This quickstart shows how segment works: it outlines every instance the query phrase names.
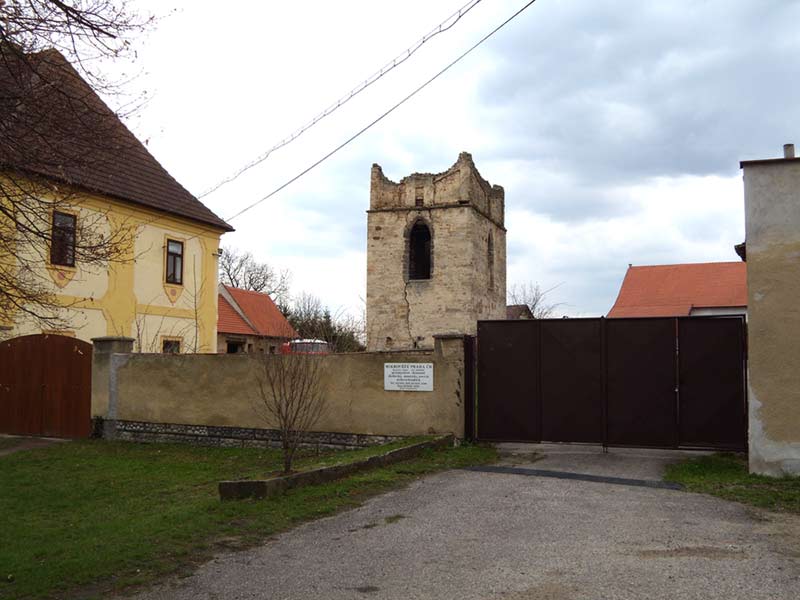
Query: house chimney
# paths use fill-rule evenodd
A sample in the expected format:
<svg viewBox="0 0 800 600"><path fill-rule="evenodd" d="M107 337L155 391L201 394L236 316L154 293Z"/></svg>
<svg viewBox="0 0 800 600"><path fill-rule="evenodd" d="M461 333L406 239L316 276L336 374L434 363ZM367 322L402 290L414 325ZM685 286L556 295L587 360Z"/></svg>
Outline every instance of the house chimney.
<svg viewBox="0 0 800 600"><path fill-rule="evenodd" d="M784 152L784 159L795 159L795 149L794 144L788 143L790 144L784 144L783 148Z"/></svg>

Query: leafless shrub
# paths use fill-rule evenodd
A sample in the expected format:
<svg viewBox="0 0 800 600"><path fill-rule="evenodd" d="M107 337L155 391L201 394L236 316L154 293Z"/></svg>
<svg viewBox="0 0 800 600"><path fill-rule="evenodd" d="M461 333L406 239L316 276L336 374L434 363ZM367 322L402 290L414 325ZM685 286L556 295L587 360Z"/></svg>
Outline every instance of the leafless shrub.
<svg viewBox="0 0 800 600"><path fill-rule="evenodd" d="M183 340L180 352L187 353L209 352L209 347L200 344L200 303L207 287L206 277L198 276L195 257L192 257L192 282L186 281L182 298L189 307L192 317L179 316L181 309L175 309L174 314L169 310L156 312L152 310L156 298L145 304L145 308L135 314L132 325L134 341L134 353L163 353L162 343L164 338ZM117 335L128 335L127 330L112 323Z"/></svg>
<svg viewBox="0 0 800 600"><path fill-rule="evenodd" d="M330 309L324 305L321 299L304 291L294 298L290 305L281 307L282 311L292 325L303 338L323 340L327 342L331 352L356 352L365 350L363 342L365 336L364 317L355 317L341 310L331 313Z"/></svg>
<svg viewBox="0 0 800 600"><path fill-rule="evenodd" d="M308 354L269 355L265 354L252 359L260 362L258 378L259 388L259 401L256 409L268 428L276 428L280 433L284 472L291 472L293 460L297 449L306 435L317 423L324 412L326 403L321 383L321 374L324 357Z"/></svg>
<svg viewBox="0 0 800 600"><path fill-rule="evenodd" d="M219 272L220 282L234 287L269 294L278 305L284 302L288 296L291 279L291 273L287 270L277 271L268 264L257 261L250 252L245 252L229 247L222 247L219 259Z"/></svg>
<svg viewBox="0 0 800 600"><path fill-rule="evenodd" d="M547 295L559 286L543 290L539 283L527 282L529 283L515 284L509 287L507 292L508 304L522 304L527 305L531 312L534 319L544 319L553 316L557 308L563 305L563 303L552 303L547 301Z"/></svg>

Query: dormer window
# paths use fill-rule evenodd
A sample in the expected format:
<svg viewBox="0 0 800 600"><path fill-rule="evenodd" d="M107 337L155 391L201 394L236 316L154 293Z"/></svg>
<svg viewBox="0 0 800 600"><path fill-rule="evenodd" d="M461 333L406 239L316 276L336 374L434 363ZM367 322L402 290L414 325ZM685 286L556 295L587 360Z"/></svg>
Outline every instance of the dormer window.
<svg viewBox="0 0 800 600"><path fill-rule="evenodd" d="M409 237L409 255L408 275L410 280L423 280L430 279L431 275L431 235L430 230L424 222L418 221L412 228Z"/></svg>

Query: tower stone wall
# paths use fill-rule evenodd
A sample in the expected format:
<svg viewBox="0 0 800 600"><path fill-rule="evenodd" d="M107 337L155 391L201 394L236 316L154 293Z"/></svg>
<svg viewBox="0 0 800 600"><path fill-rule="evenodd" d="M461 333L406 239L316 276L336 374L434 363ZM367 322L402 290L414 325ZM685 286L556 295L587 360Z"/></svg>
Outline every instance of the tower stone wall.
<svg viewBox="0 0 800 600"><path fill-rule="evenodd" d="M370 208L368 212L367 281L367 349L371 351L434 347L433 335L445 333L475 334L478 319L504 319L506 308L506 231L504 227L504 189L497 185L492 186L480 176L469 153L461 153L456 163L442 174L414 173L396 183L385 177L379 164L373 165L371 175ZM414 278L411 231L418 222L424 224L430 233L430 272L427 278Z"/></svg>

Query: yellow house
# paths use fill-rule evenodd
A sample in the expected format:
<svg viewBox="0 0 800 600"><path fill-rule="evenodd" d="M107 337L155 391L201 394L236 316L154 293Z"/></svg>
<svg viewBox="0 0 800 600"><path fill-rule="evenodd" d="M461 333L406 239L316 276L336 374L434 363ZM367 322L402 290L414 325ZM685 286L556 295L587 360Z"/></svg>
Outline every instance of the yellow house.
<svg viewBox="0 0 800 600"><path fill-rule="evenodd" d="M23 68L0 74L0 97L21 96L17 105L0 107L0 120L21 125L2 132L13 142L0 149L0 208L7 207L0 214L0 269L25 279L29 288L45 294L59 315L58 321L37 318L35 309L6 295L0 298L0 335L4 337L53 332L85 339L106 336L134 337L136 350L147 352L216 352L217 294L217 259L220 235L233 229L174 180L58 52L51 50L31 56L33 77ZM40 233L38 237L26 231L27 224ZM47 81L38 89L28 81Z"/></svg>

